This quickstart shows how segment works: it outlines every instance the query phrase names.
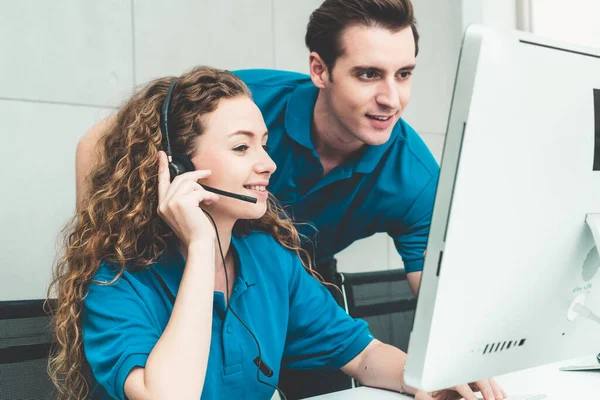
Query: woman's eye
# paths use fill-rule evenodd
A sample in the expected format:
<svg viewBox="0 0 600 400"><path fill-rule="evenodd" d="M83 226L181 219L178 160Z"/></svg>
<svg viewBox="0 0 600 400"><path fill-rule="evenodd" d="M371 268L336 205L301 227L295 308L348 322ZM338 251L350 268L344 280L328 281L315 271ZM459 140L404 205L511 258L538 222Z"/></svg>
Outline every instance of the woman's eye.
<svg viewBox="0 0 600 400"><path fill-rule="evenodd" d="M264 150L268 152L270 150L270 146L266 145L264 145L262 146Z"/></svg>
<svg viewBox="0 0 600 400"><path fill-rule="evenodd" d="M244 152L250 148L246 145L242 145L235 147L233 150L237 152Z"/></svg>

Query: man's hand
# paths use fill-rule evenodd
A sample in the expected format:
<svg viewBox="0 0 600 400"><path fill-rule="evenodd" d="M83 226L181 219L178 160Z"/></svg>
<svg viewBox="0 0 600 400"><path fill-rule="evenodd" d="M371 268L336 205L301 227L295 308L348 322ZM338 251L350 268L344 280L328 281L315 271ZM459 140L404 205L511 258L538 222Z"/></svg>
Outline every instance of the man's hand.
<svg viewBox="0 0 600 400"><path fill-rule="evenodd" d="M460 385L455 387L451 390L445 390L429 393L422 391L418 391L415 396L415 400L455 400L459 399L472 400L476 400L479 398L474 394L477 392L481 392L485 400L498 400L508 397L502 388L496 383L494 379L490 378L491 379L486 379L467 385Z"/></svg>

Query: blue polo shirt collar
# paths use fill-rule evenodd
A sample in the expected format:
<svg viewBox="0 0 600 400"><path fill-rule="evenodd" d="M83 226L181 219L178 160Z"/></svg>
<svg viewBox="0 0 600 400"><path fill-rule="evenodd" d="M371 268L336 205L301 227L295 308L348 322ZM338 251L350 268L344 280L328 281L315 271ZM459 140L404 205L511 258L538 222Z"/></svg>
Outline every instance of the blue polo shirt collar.
<svg viewBox="0 0 600 400"><path fill-rule="evenodd" d="M288 135L297 143L311 150L316 157L318 157L311 136L314 107L320 90L310 81L300 85L291 93L285 114L285 129ZM367 174L373 172L386 152L395 140L401 129L401 123L397 123L394 127L390 136L387 142L381 145L375 146L367 146L358 160L345 166L343 174L346 177L353 172Z"/></svg>
<svg viewBox="0 0 600 400"><path fill-rule="evenodd" d="M313 116L313 112L319 91L319 89L310 81L296 87L290 97L285 114L285 129L288 135L295 141L301 145L311 150L315 151L311 136L311 132Z"/></svg>
<svg viewBox="0 0 600 400"><path fill-rule="evenodd" d="M152 267L160 276L164 281L172 295L176 297L183 274L185 266L185 260L177 246L170 243L169 248L165 255ZM236 266L238 266L238 275L236 284L242 284L241 288L241 292L256 283L256 272L252 265L244 265L254 259L247 254L248 250L242 240L234 235L231 236L232 245L238 253L236 257ZM245 264L239 261L245 259Z"/></svg>
<svg viewBox="0 0 600 400"><path fill-rule="evenodd" d="M236 264L238 267L238 278L248 287L255 285L257 281L257 266L253 263L255 259L252 257L252 253L248 247L247 243L240 237L234 233L231 237L231 244L236 251Z"/></svg>
<svg viewBox="0 0 600 400"><path fill-rule="evenodd" d="M399 123L396 123L388 140L383 144L375 146L367 146L362 156L358 161L354 169L355 172L360 173L368 174L373 172L392 144L395 142L400 130Z"/></svg>

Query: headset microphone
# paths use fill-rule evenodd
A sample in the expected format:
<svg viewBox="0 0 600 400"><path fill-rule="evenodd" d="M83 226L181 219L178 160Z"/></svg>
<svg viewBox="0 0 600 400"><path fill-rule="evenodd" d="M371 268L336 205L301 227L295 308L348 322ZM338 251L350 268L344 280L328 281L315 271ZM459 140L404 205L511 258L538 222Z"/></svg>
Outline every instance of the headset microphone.
<svg viewBox="0 0 600 400"><path fill-rule="evenodd" d="M177 176L187 172L194 171L195 168L190 158L184 154L180 153L172 153L169 135L169 111L173 90L177 82L177 78L175 78L169 88L162 105L160 126L164 141L165 141L165 151L168 157L170 178L171 181ZM228 197L252 203L257 203L257 198L229 192L214 188L200 184L204 189L211 192Z"/></svg>
<svg viewBox="0 0 600 400"><path fill-rule="evenodd" d="M217 194L252 203L257 203L257 198L252 197L234 193L225 191L218 189L202 184L200 185L206 190Z"/></svg>

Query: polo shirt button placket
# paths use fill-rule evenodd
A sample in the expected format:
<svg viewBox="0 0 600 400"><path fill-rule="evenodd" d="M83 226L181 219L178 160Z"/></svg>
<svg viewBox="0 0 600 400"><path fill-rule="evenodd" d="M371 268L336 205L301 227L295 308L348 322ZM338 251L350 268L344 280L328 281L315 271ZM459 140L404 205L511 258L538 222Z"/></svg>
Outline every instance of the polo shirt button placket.
<svg viewBox="0 0 600 400"><path fill-rule="evenodd" d="M222 343L223 343L224 359L224 367L225 377L230 384L232 384L240 379L239 376L237 378L233 377L242 370L242 353L241 348L242 344L238 341L234 335L235 330L231 320L231 316L228 316L226 321L224 321ZM229 379L233 379L230 382Z"/></svg>

